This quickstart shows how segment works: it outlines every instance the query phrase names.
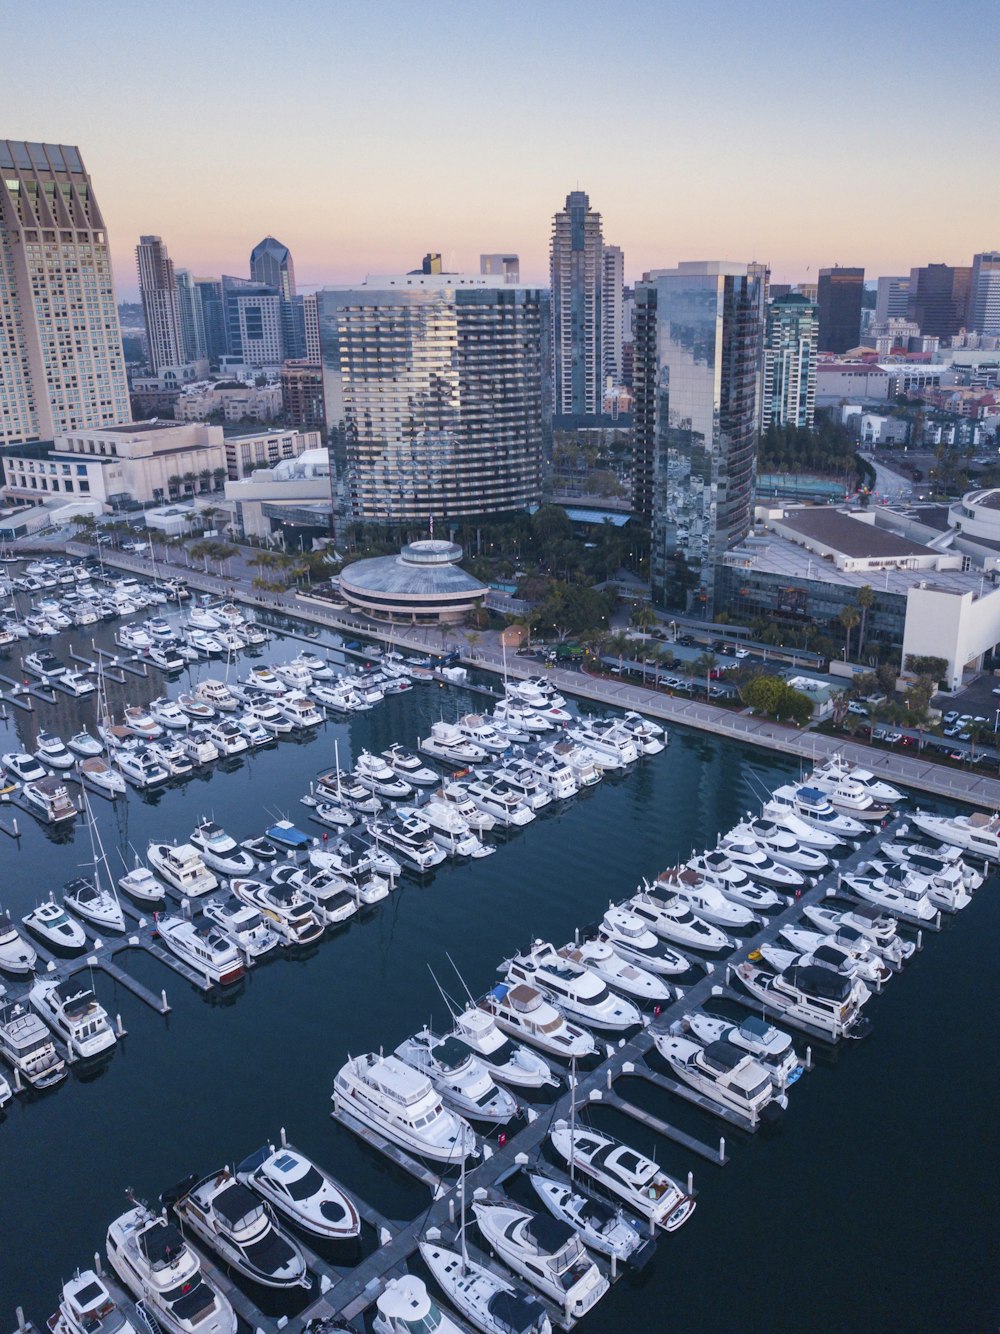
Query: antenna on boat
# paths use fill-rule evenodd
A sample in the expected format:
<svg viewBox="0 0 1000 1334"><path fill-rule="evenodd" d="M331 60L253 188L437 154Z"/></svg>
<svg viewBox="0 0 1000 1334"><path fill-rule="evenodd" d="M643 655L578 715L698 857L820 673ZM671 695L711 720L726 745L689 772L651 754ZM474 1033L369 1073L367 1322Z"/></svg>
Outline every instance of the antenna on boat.
<svg viewBox="0 0 1000 1334"><path fill-rule="evenodd" d="M571 1184L575 1184L575 1124L576 1102L576 1058L575 1053L571 1058L570 1091L570 1138L569 1171Z"/></svg>
<svg viewBox="0 0 1000 1334"><path fill-rule="evenodd" d="M453 1003L451 999L444 990L430 965L428 963L428 969L437 988L450 1014L453 1021L457 1018L456 1012L453 1008Z"/></svg>
<svg viewBox="0 0 1000 1334"><path fill-rule="evenodd" d="M446 957L454 970L460 982L468 997L470 1003L475 1004L474 999L466 984L464 979L453 960L450 954L446 950Z"/></svg>

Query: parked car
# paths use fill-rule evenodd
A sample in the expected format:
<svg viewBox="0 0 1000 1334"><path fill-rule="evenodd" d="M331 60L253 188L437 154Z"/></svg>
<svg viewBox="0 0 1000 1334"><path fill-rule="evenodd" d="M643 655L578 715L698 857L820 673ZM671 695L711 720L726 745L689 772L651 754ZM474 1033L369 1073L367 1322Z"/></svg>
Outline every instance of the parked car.
<svg viewBox="0 0 1000 1334"><path fill-rule="evenodd" d="M860 702L851 700L848 705L848 712L852 714L867 717L868 715L868 711Z"/></svg>

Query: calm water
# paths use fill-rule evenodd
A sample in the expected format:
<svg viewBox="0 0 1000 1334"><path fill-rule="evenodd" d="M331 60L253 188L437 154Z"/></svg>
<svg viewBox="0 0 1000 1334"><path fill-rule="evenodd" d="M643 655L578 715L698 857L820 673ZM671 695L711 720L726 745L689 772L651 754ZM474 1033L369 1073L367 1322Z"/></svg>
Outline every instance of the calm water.
<svg viewBox="0 0 1000 1334"><path fill-rule="evenodd" d="M329 1117L332 1076L347 1053L395 1044L425 1021L445 1018L429 969L446 979L449 952L474 990L486 989L501 959L536 935L561 943L639 881L729 827L753 801L755 778L772 785L791 770L779 758L678 731L667 753L542 817L483 863L443 868L423 888L408 883L372 916L330 940L307 960L278 959L259 968L227 1003L210 1002L147 956L134 958L132 970L152 987L166 987L174 1011L164 1020L100 977L96 988L110 1013L120 1012L130 1033L102 1074L88 1083L73 1077L50 1096L10 1104L0 1129L3 1241L0 1251L0 1328L10 1327L17 1302L39 1319L53 1310L58 1284L102 1246L106 1222L124 1207L127 1187L149 1199L188 1173L235 1161L286 1126L290 1138L392 1218L412 1218L427 1204L427 1193L358 1144ZM867 1043L849 1045L797 1085L781 1132L731 1144L731 1164L719 1170L605 1112L605 1123L681 1176L693 1168L701 1198L692 1223L660 1244L657 1259L640 1281L624 1280L584 1324L584 1330L986 1330L996 1326L995 957L1000 914L993 884L870 1006L876 1033ZM259 832L280 812L310 829L298 800L339 741L341 759L400 740L413 744L433 718L477 703L469 691L422 686L344 724L329 724L307 745L283 743L223 771L113 807L93 798L113 869L153 837L180 840L208 812L239 839ZM90 856L86 830L54 835L23 815L21 845L0 837L0 902L18 916L78 872ZM9 719L0 750L30 743L39 724L66 736L94 715L94 705L62 700ZM720 1126L653 1089L628 1094L713 1142ZM129 696L148 699L161 688L158 673L146 683L129 679ZM275 641L262 657L292 657L301 644Z"/></svg>

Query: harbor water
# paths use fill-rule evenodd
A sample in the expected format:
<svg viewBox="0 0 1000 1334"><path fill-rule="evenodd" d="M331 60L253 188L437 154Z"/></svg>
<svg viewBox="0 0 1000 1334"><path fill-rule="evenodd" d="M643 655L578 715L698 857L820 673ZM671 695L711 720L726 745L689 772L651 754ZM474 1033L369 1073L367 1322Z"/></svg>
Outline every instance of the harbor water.
<svg viewBox="0 0 1000 1334"><path fill-rule="evenodd" d="M302 958L278 957L259 966L232 991L204 996L150 956L126 955L122 963L156 993L165 987L172 1011L163 1018L99 973L94 986L108 1013L121 1015L129 1033L102 1070L77 1073L48 1095L16 1098L0 1116L0 1329L12 1329L18 1303L39 1323L55 1308L59 1284L102 1249L106 1225L127 1206L126 1189L149 1201L183 1177L235 1162L286 1128L290 1139L391 1219L415 1219L429 1203L428 1193L330 1119L333 1076L347 1054L392 1047L427 1021L440 1028L448 1017L431 972L453 996L462 991L449 957L475 995L495 982L498 963L537 936L560 945L643 879L709 845L794 769L783 758L676 729L667 751L543 814L484 861L442 867L422 885L406 878L389 899ZM794 1087L781 1129L750 1138L726 1128L729 1165L715 1168L610 1111L587 1113L682 1178L693 1170L699 1205L689 1225L660 1241L654 1262L639 1276L625 1276L580 1327L587 1334L627 1331L983 1331L997 1327L996 985L1000 916L995 876L869 1007L875 1034L817 1058L816 1069ZM321 837L299 800L339 747L341 761L426 735L432 721L488 704L468 689L424 683L344 722L329 722L305 743L287 740L148 795L129 790L127 802L91 798L109 864L117 875L154 839L182 842L206 814L243 840L284 816ZM51 830L19 812L20 841L0 836L0 904L15 920L88 867L92 852L84 824ZM0 751L30 749L40 726L66 738L86 722L94 732L95 703L62 697L29 713L10 708L0 731ZM723 1126L660 1090L628 1090L631 1099L712 1143ZM108 687L112 708L160 694L164 680L152 668L148 679ZM293 657L303 643L278 637L260 653L259 662ZM226 673L218 663L198 666L166 688L173 696L194 678ZM51 642L60 658L77 631ZM2 672L17 677L18 645ZM309 646L319 651L337 642L326 635Z"/></svg>

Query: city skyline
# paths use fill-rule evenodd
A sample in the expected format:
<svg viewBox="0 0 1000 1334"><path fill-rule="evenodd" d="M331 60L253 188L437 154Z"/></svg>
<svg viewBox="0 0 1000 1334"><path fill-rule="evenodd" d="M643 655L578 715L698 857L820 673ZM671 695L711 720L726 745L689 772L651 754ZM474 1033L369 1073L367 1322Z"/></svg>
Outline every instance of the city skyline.
<svg viewBox="0 0 1000 1334"><path fill-rule="evenodd" d="M929 5L881 4L839 26L780 2L754 12L752 25L734 4L712 3L695 14L676 4L627 3L616 11L619 59L602 10L565 4L463 7L441 2L419 12L392 2L370 11L291 0L281 21L310 40L274 44L267 52L268 96L227 72L225 53L249 21L245 7L225 2L198 17L197 39L171 67L171 96L136 56L134 33L142 27L148 52L166 48L194 7L162 11L140 0L85 13L66 6L20 18L7 32L10 66L27 68L45 46L48 95L30 115L12 103L3 114L7 137L80 145L101 190L120 297L135 300L134 248L141 234L161 234L176 264L199 276L245 271L248 250L266 234L278 235L293 252L301 291L412 267L426 249L440 250L447 268L475 273L482 252L517 252L524 282L546 281L549 219L571 189L585 189L626 258L626 280L633 283L644 270L713 255L769 261L775 281L810 281L821 267L862 265L871 278L934 262L967 266L975 253L995 248L1000 182L982 166L1000 149L1000 95L988 71L988 44L939 42ZM80 71L87 62L114 75L99 99L78 97ZM973 108L956 95L921 113L919 88L977 88ZM954 154L972 115L977 125L976 153ZM482 61L498 66L495 96L482 96ZM947 190L926 189L935 163L947 163ZM948 11L949 25L961 24L963 7L962 3ZM508 40L493 40L492 11ZM377 99L367 81L373 68L380 78ZM656 79L642 72L655 59Z"/></svg>

